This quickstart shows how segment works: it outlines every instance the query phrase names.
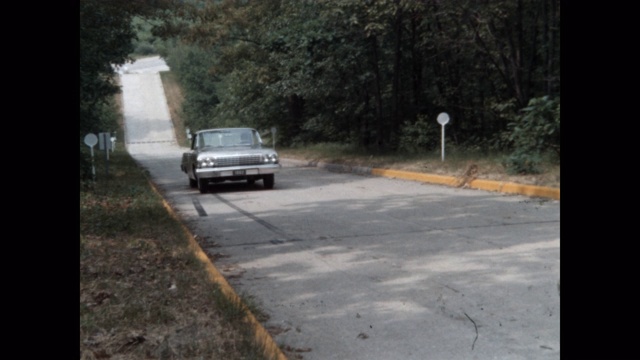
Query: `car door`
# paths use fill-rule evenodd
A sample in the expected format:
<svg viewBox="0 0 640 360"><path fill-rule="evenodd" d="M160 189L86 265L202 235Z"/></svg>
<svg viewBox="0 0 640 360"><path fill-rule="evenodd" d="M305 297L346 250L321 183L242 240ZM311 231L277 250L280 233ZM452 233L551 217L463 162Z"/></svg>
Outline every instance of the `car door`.
<svg viewBox="0 0 640 360"><path fill-rule="evenodd" d="M187 174L192 178L195 179L196 177L194 170L197 163L198 149L198 142L199 134L193 134L191 141L191 147L190 151L184 154L185 159L184 160Z"/></svg>

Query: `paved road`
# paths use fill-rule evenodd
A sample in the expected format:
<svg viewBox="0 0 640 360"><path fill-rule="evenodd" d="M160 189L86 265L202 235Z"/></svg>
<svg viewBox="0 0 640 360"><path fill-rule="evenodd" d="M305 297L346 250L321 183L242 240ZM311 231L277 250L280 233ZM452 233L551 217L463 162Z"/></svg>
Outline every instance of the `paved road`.
<svg viewBox="0 0 640 360"><path fill-rule="evenodd" d="M264 324L277 342L299 352L288 352L291 359L298 355L308 359L560 359L559 244L560 225L559 202L368 176L335 173L286 161L273 190L264 190L261 184L228 183L214 185L212 194L201 194L188 186L187 177L178 169L182 150L173 140L166 105L156 71L147 72L140 62L137 72L122 74L128 151L147 169L178 214L182 217L239 295L250 297L271 318ZM159 69L156 58L147 61L150 69Z"/></svg>

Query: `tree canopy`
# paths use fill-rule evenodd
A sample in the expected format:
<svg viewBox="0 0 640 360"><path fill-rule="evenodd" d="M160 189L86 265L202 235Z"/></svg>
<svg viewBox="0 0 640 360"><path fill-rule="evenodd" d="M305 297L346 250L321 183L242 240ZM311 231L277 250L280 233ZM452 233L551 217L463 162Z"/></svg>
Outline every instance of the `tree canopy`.
<svg viewBox="0 0 640 360"><path fill-rule="evenodd" d="M129 56L134 50L132 42L136 36L136 31L131 20L136 16L144 16L150 18L166 19L173 16L171 9L175 9L174 0L111 0L107 1L97 0L80 0L79 5L79 42L80 46L79 67L79 114L80 156L81 176L86 176L87 159L83 155L82 150L84 146L82 140L86 134L115 130L117 125L113 104L113 95L117 94L120 90L115 78L114 66L121 65L130 60Z"/></svg>
<svg viewBox="0 0 640 360"><path fill-rule="evenodd" d="M507 0L485 1L457 0L269 0L167 1L81 0L81 130L88 131L94 123L96 105L118 90L110 76L111 64L122 64L132 49L132 17L137 14L147 18L161 17L152 32L166 41L160 52L184 86L186 125L195 130L210 127L244 125L266 130L276 125L282 146L323 142L342 142L373 150L428 151L437 148L439 127L435 119L440 112L447 112L451 119L447 127L448 142L458 146L484 150L524 149L527 137L542 138L545 144L534 149L559 149L559 115L560 75L560 2L556 0Z"/></svg>
<svg viewBox="0 0 640 360"><path fill-rule="evenodd" d="M188 91L186 95L190 106L203 106L187 120L194 129L237 123L263 128L278 126L283 145L328 141L350 142L364 147L400 150L428 150L438 145L433 139L439 127L435 120L439 112L449 112L448 135L455 144L483 149L507 148L517 145L510 133L523 118L521 111L535 98L557 99L560 91L560 9L558 0L439 1L435 0L317 0L313 1L283 0L244 1L225 0L197 3L182 20L189 26L180 27L178 45L164 53L171 68L177 72Z"/></svg>
<svg viewBox="0 0 640 360"><path fill-rule="evenodd" d="M165 19L169 16L173 16L169 10L174 8L175 4L172 0L111 0L107 1L95 0L80 0L79 5L79 29L80 57L79 61L80 111L80 136L87 133L108 130L102 128L105 116L104 108L112 99L113 95L119 92L119 87L115 81L113 66L121 65L130 59L129 55L134 51L132 40L136 38L136 32L131 20L136 16L143 16L151 18L161 18Z"/></svg>

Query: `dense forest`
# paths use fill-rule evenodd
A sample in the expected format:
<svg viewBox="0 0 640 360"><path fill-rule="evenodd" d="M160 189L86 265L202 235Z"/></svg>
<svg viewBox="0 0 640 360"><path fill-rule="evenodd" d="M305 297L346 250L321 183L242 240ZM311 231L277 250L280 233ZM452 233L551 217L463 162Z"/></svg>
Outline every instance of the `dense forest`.
<svg viewBox="0 0 640 360"><path fill-rule="evenodd" d="M447 112L451 120L446 126L447 143L473 151L500 151L512 153L508 165L521 172L531 171L541 155L552 153L559 162L560 148L560 2L556 0L307 0L140 1L137 8L127 12L122 23L116 23L122 30L109 32L110 36L96 39L117 42L123 49L160 53L177 76L185 92L184 113L187 125L193 130L223 126L250 126L265 131L274 126L278 128L278 142L282 147L328 142L338 142L373 151L424 152L439 147L441 126L435 119L440 112ZM90 27L82 18L89 17L91 7L105 7L108 2L82 0L81 41ZM121 57L97 59L105 76L109 63L123 63L128 52ZM86 93L92 84L81 83L81 131L83 120ZM107 86L97 86L98 96L112 89ZM81 44L81 59L88 48ZM130 36L135 33L128 43L118 41Z"/></svg>

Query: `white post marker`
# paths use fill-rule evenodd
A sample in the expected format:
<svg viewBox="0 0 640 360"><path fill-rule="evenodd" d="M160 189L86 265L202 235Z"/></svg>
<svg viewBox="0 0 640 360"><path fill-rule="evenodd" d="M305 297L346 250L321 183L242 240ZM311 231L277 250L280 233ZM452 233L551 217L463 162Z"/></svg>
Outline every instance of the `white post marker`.
<svg viewBox="0 0 640 360"><path fill-rule="evenodd" d="M438 115L437 119L438 123L442 126L441 137L441 145L442 161L444 161L445 155L445 126L449 121L449 116L447 113L443 112Z"/></svg>
<svg viewBox="0 0 640 360"><path fill-rule="evenodd" d="M276 135L277 129L276 127L272 127L271 130L272 136L273 148L275 151L276 139Z"/></svg>
<svg viewBox="0 0 640 360"><path fill-rule="evenodd" d="M86 145L90 147L91 151L92 171L93 179L95 182L95 174L94 157L93 148L98 142L98 138L95 134L91 133L88 133L84 138L84 142Z"/></svg>
<svg viewBox="0 0 640 360"><path fill-rule="evenodd" d="M112 147L111 139L111 135L110 132L102 132L98 134L99 142L99 149L104 151L105 153L105 164L106 174L108 178L109 172L109 151Z"/></svg>
<svg viewBox="0 0 640 360"><path fill-rule="evenodd" d="M109 159L109 154L108 150L112 149L111 136L112 135L108 132L101 132L103 133L99 133L99 149L105 151L105 157L108 162Z"/></svg>
<svg viewBox="0 0 640 360"><path fill-rule="evenodd" d="M117 135L115 131L114 131L110 138L111 142L111 149L113 153L115 150L115 143L117 139L116 140L116 135Z"/></svg>

